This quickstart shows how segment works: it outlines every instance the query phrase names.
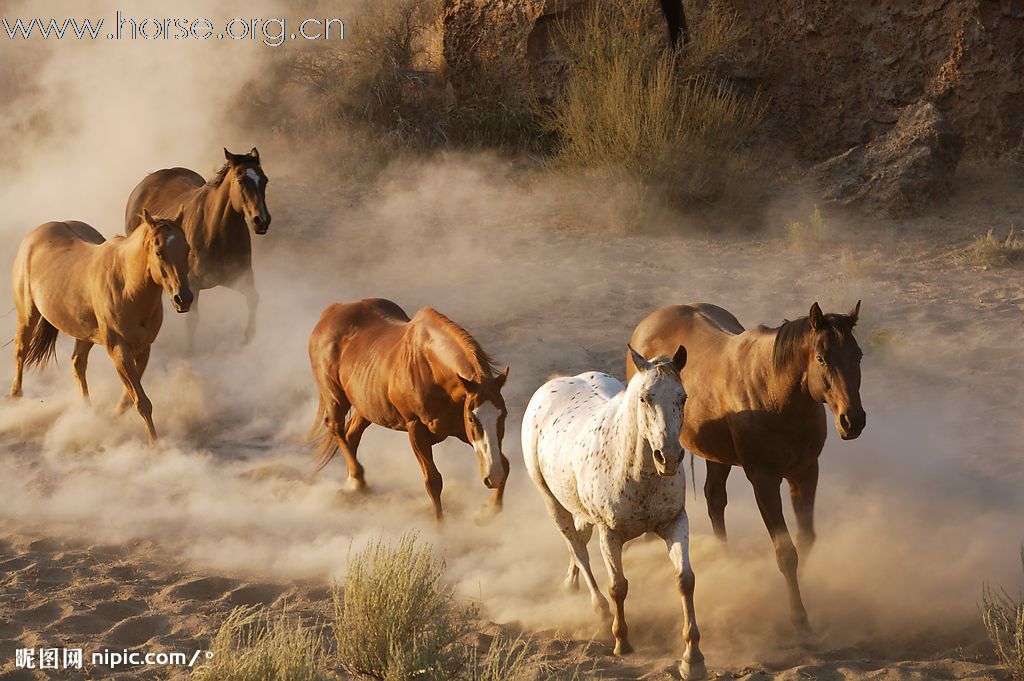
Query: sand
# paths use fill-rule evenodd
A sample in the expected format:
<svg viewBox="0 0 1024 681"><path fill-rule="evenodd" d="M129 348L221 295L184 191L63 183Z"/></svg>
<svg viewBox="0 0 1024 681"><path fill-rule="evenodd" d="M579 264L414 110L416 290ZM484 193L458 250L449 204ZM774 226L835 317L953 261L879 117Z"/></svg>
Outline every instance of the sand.
<svg viewBox="0 0 1024 681"><path fill-rule="evenodd" d="M184 320L169 317L146 379L163 442L148 451L138 418L109 414L119 391L108 362L96 351L90 372L95 408L77 404L64 341L59 366L26 377L26 399L0 406L0 518L0 680L37 678L13 669L15 647L75 645L92 651L109 646L172 650L202 649L233 606L248 604L284 605L313 619L329 613L328 584L344 576L346 555L373 536L418 531L447 561L450 579L482 608L481 642L501 628L535 636L538 660L552 656L593 664L593 679L673 679L681 613L661 544L638 539L626 548L625 567L631 586L627 611L638 655L618 661L583 596L560 592L565 550L522 468L517 424L529 395L551 374L597 369L622 375L626 340L635 323L656 305L704 300L728 307L748 326L803 315L814 300L839 312L864 299L858 336L865 350L863 395L869 423L861 439L843 444L832 431L823 454L816 548L801 566L805 600L820 641L801 647L789 627L783 585L745 480L737 471L730 480L729 549L714 542L702 502L703 465L696 465L697 497L689 499L698 612L709 669L724 679L1001 679L976 613L982 581L1019 584L1024 438L1019 412L1024 382L1024 278L1019 267L983 269L952 257L977 234L1024 221L1024 180L1005 167L965 167L953 202L925 219L890 222L829 213L829 228L811 246L797 247L785 233L786 222L809 215L810 203L782 198L768 212L769 228L755 234L722 233L709 222L653 234L624 231L615 214L565 204L564 194L533 180L494 174L493 162L455 158L427 164L348 211L345 197L325 204L295 172L268 170L275 183L271 237L256 240L257 281L264 298L255 345L238 348L244 317L240 298L227 291L205 294L199 354L184 356ZM305 339L325 303L369 295L390 296L410 310L432 304L469 328L512 371L506 396L511 412L504 450L513 463L506 512L488 523L476 516L487 497L468 448L451 442L438 448L448 521L435 529L417 468L403 436L370 429L360 449L371 491L366 496L336 495L344 476L338 464L311 481L312 458L300 440L313 418L315 393L304 352ZM166 678L172 669L119 672L96 667L89 678Z"/></svg>

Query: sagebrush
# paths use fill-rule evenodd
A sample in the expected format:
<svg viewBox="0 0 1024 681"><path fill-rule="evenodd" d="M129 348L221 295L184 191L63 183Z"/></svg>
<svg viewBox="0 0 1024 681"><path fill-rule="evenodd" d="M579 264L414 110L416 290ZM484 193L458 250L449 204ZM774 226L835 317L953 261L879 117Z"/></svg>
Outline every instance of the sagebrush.
<svg viewBox="0 0 1024 681"><path fill-rule="evenodd" d="M471 629L475 611L455 599L452 589L443 583L444 563L433 555L430 547L419 543L414 535L406 535L393 544L377 540L350 559L348 575L343 585L334 589L335 609L334 633L341 666L354 675L390 681L407 681L412 678L428 681L460 678L469 663L469 651L463 640Z"/></svg>
<svg viewBox="0 0 1024 681"><path fill-rule="evenodd" d="M274 613L266 609L248 608L236 608L219 629L210 646L209 660L196 668L191 678L203 681L338 681L339 677L329 670L328 662L331 657L322 628L308 626L286 612Z"/></svg>
<svg viewBox="0 0 1024 681"><path fill-rule="evenodd" d="M578 24L561 29L566 61L566 80L548 111L548 124L557 139L557 160L568 167L628 172L644 190L677 205L701 204L736 196L738 186L749 173L751 161L744 149L764 112L758 95L744 96L727 79L719 77L717 66L743 38L736 21L715 2L710 5L688 44L677 50L668 45L662 32L652 29L648 4L621 0L593 3Z"/></svg>
<svg viewBox="0 0 1024 681"><path fill-rule="evenodd" d="M1008 669L1014 681L1024 681L1024 591L1014 598L1005 589L984 585L981 608L984 623L999 659ZM1024 570L1024 545L1021 549L1022 570Z"/></svg>

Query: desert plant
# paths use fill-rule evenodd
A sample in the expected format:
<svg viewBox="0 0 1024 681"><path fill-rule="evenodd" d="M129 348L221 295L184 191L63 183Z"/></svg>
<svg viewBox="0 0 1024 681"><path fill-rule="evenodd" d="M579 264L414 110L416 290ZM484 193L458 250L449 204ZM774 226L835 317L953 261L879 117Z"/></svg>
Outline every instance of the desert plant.
<svg viewBox="0 0 1024 681"><path fill-rule="evenodd" d="M713 201L727 195L750 162L742 150L764 111L758 97L743 97L727 80L717 77L709 67L717 50L725 50L738 30L734 21L719 24L704 43L699 31L681 53L666 46L662 33L652 30L647 4L618 0L592 4L578 24L560 29L566 57L566 81L549 109L547 123L558 139L557 160L565 165L593 169L626 171L646 190L653 190L676 205Z"/></svg>
<svg viewBox="0 0 1024 681"><path fill-rule="evenodd" d="M334 628L341 667L354 675L391 681L455 679L463 673L469 660L469 651L461 640L470 630L474 610L454 600L453 590L443 584L444 563L433 556L430 546L420 545L414 535L405 535L392 545L379 539L351 558L345 583L334 588L335 617Z"/></svg>
<svg viewBox="0 0 1024 681"><path fill-rule="evenodd" d="M792 247L797 251L806 252L817 248L825 244L829 237L829 227L818 206L815 205L814 210L806 221L795 221L787 224L787 236Z"/></svg>
<svg viewBox="0 0 1024 681"><path fill-rule="evenodd" d="M954 260L962 264L983 267L995 267L1011 265L1020 262L1024 262L1024 241L1017 236L1015 227L1011 226L1005 238L997 237L993 229L989 229L985 235L976 237L969 245L954 254Z"/></svg>
<svg viewBox="0 0 1024 681"><path fill-rule="evenodd" d="M338 677L329 670L326 663L329 657L322 630L305 626L300 620L285 613L273 614L268 610L255 608L235 608L220 628L211 643L207 662L196 668L192 677L200 681L337 681Z"/></svg>
<svg viewBox="0 0 1024 681"><path fill-rule="evenodd" d="M1012 597L1006 590L986 584L983 588L981 609L984 623L999 659L1009 670L1014 681L1024 681L1024 593L1019 594L1017 598ZM1024 545L1021 549L1022 568L1024 568Z"/></svg>

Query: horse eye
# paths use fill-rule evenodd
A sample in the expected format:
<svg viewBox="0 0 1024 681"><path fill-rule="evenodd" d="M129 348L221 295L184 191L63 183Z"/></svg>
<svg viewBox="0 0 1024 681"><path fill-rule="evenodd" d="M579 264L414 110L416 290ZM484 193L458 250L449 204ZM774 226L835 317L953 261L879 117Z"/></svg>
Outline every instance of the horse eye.
<svg viewBox="0 0 1024 681"><path fill-rule="evenodd" d="M159 249L156 252L157 257L162 259L164 256L163 251Z"/></svg>
<svg viewBox="0 0 1024 681"><path fill-rule="evenodd" d="M820 364L824 366L825 362L824 358L820 355L816 356L816 361Z"/></svg>

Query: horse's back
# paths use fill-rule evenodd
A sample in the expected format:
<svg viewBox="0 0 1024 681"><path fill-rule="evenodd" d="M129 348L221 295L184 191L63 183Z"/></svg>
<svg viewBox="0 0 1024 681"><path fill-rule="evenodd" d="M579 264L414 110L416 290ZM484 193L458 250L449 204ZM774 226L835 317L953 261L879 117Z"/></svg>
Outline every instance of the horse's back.
<svg viewBox="0 0 1024 681"><path fill-rule="evenodd" d="M345 392L346 398L370 420L383 425L393 417L386 400L392 354L404 335L410 317L396 304L386 299L365 299L354 302L334 304L325 309L311 335L308 349L313 370L322 391L340 389Z"/></svg>
<svg viewBox="0 0 1024 681"><path fill-rule="evenodd" d="M143 208L147 209L156 217L173 217L184 202L185 195L203 186L206 182L201 175L187 168L175 167L154 172L146 176L133 190L127 202L125 216L125 233L130 235L141 222L141 213Z"/></svg>
<svg viewBox="0 0 1024 681"><path fill-rule="evenodd" d="M528 461L532 457L539 461L547 456L568 453L568 445L578 432L582 429L617 395L624 389L623 384L611 375L599 372L587 372L576 376L555 378L542 385L532 397L524 415L522 438L525 456L529 450Z"/></svg>
<svg viewBox="0 0 1024 681"><path fill-rule="evenodd" d="M707 303L666 306L653 311L636 326L630 341L633 348L648 359L658 356L673 356L680 345L687 349L687 366L707 361L713 356L721 352L731 338L744 332L744 328L734 316L723 308ZM627 353L626 367L628 379L632 377L636 370Z"/></svg>

